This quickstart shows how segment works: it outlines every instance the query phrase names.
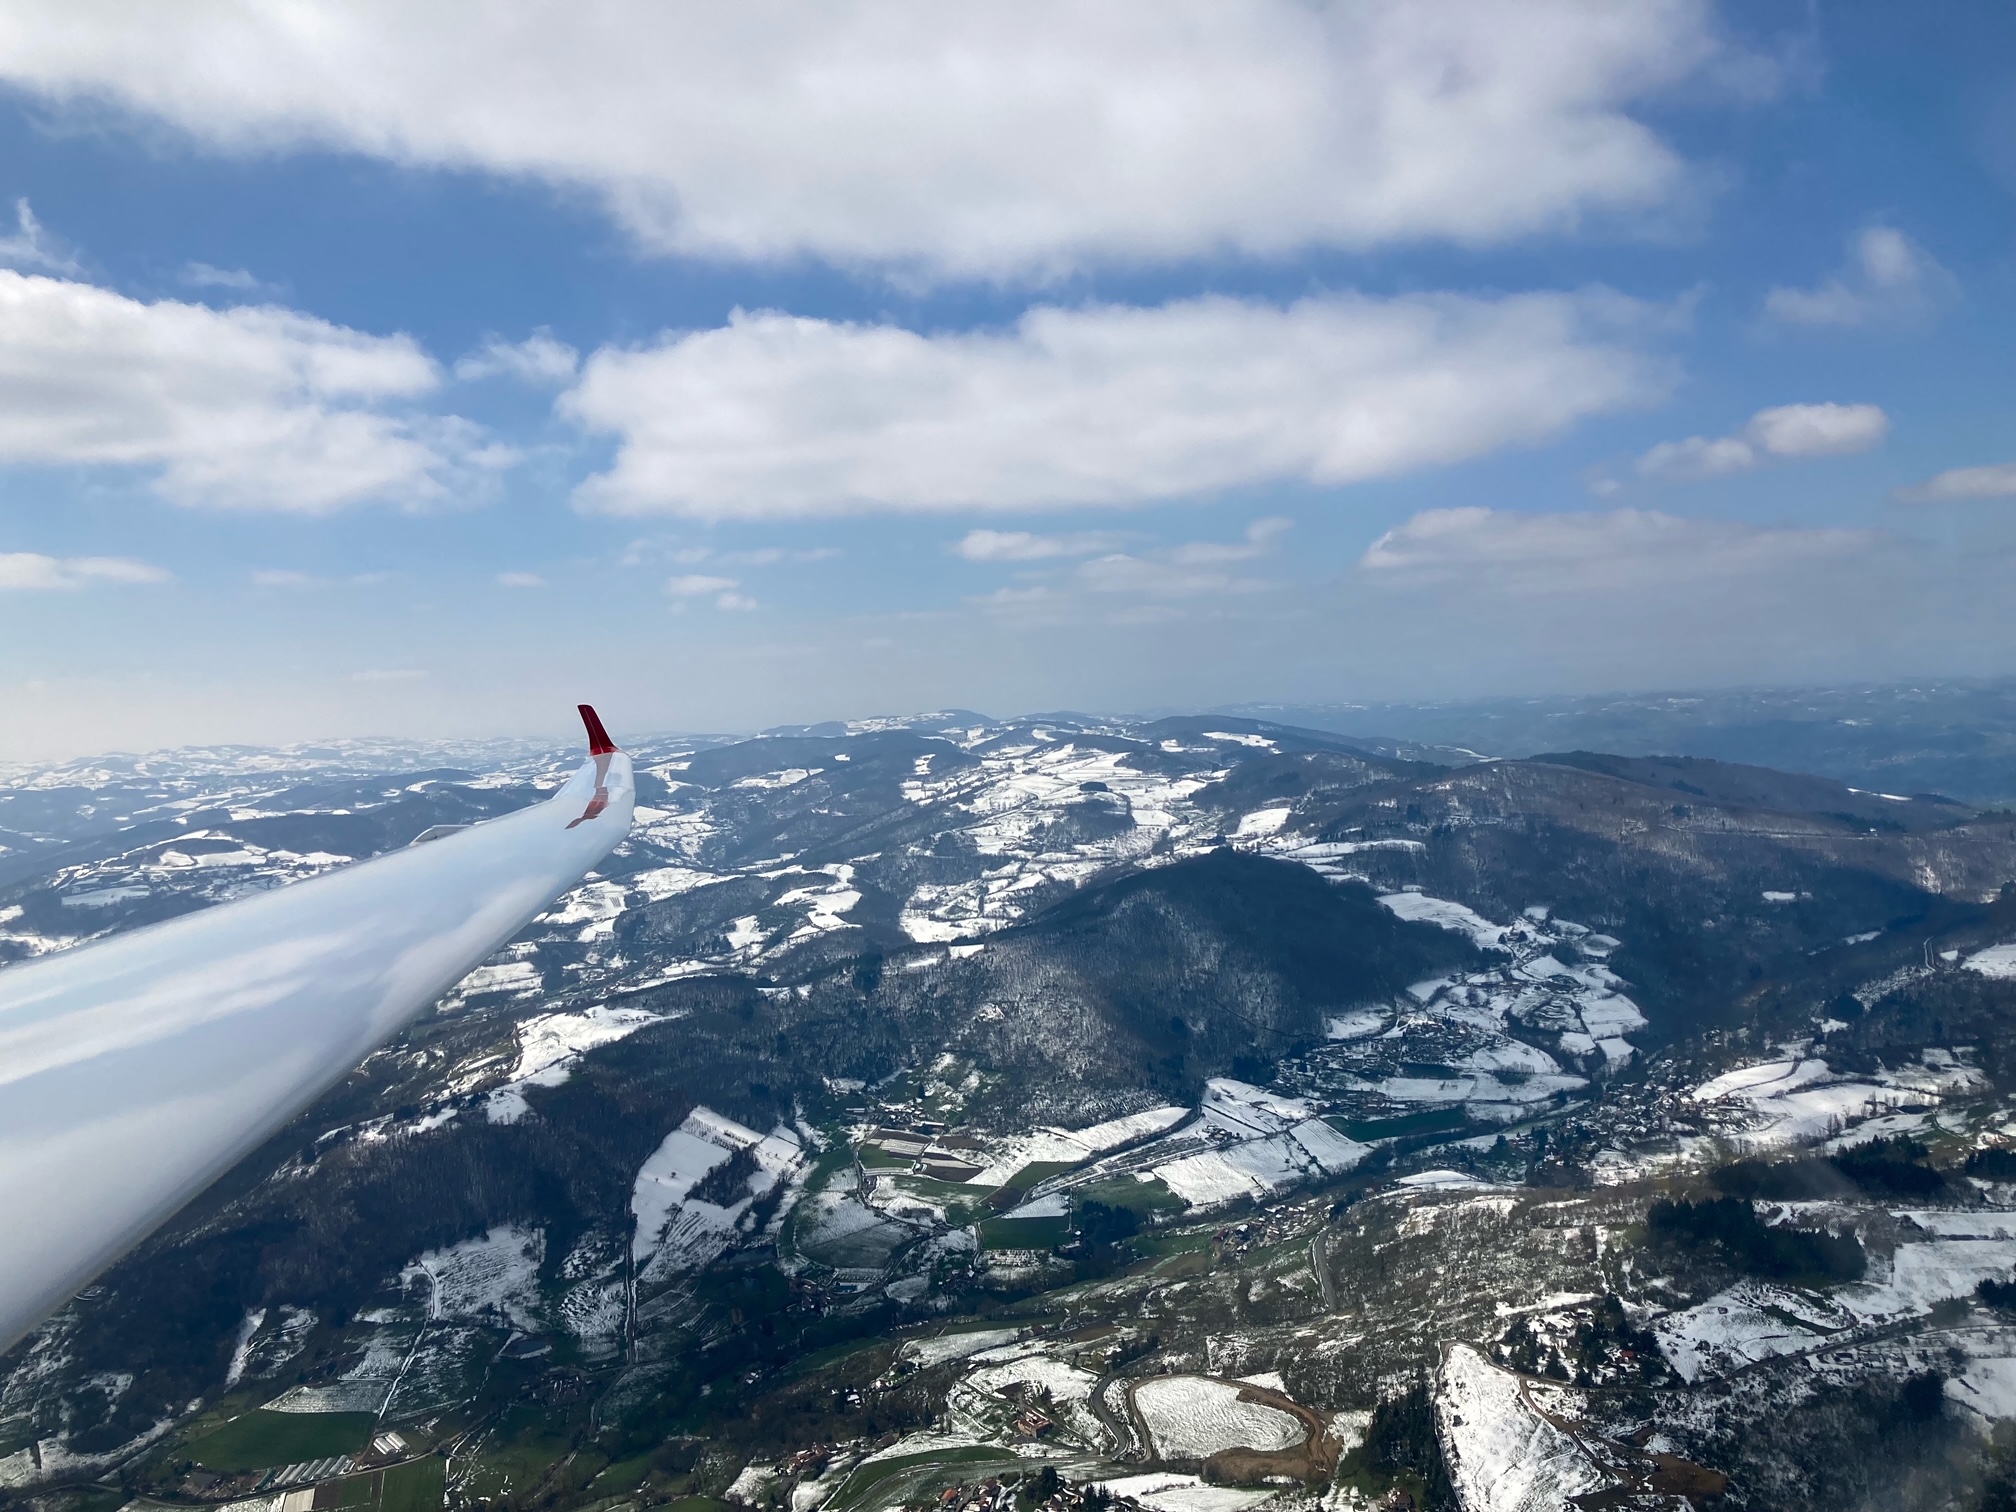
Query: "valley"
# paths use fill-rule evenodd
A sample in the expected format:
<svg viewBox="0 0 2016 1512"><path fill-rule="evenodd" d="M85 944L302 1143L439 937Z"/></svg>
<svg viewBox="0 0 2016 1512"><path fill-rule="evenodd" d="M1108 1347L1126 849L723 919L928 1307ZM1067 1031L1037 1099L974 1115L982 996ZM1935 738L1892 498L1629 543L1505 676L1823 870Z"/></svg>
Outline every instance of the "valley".
<svg viewBox="0 0 2016 1512"><path fill-rule="evenodd" d="M1559 752L1498 761L1238 717L993 719L957 712L731 738L638 742L638 825L604 867L0 1364L0 1493L52 1512L485 1508L1081 1508L1400 1507L1831 1507L1846 1497L1972 1507L2005 1469L2016 1352L2016 814L1712 760ZM286 752L190 751L13 774L0 797L0 959L26 959L293 880L537 800L572 758L527 746L357 746Z"/></svg>

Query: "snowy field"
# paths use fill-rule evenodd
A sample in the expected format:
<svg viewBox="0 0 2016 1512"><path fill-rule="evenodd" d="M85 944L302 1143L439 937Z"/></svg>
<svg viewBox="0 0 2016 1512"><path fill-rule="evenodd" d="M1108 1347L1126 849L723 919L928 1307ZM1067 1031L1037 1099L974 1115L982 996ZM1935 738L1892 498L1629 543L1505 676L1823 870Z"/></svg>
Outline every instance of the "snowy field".
<svg viewBox="0 0 2016 1512"><path fill-rule="evenodd" d="M1573 1437L1542 1418L1526 1399L1517 1377L1494 1366L1475 1348L1459 1343L1448 1348L1436 1385L1434 1408L1452 1483L1464 1512L1559 1512L1574 1499L1600 1489L1608 1479L1591 1464Z"/></svg>
<svg viewBox="0 0 2016 1512"><path fill-rule="evenodd" d="M1241 1386L1199 1376L1171 1376L1148 1379L1133 1388L1133 1403L1153 1439L1160 1457L1198 1460L1230 1448L1242 1447L1262 1451L1278 1451L1301 1444L1307 1436L1303 1423L1291 1415L1258 1402L1240 1401Z"/></svg>
<svg viewBox="0 0 2016 1512"><path fill-rule="evenodd" d="M1993 946L1975 953L1964 962L1967 969L1995 979L2016 979L2016 943L2006 943Z"/></svg>
<svg viewBox="0 0 2016 1512"><path fill-rule="evenodd" d="M1314 1106L1303 1099L1283 1096L1226 1077L1208 1080L1199 1110L1213 1146L1146 1166L1136 1174L1142 1179L1159 1179L1192 1207L1211 1207L1245 1196L1266 1196L1311 1179L1352 1170L1370 1152L1370 1147L1351 1140L1314 1115Z"/></svg>
<svg viewBox="0 0 2016 1512"><path fill-rule="evenodd" d="M1854 1336L1857 1330L1879 1328L1928 1316L1937 1302L1970 1296L1981 1279L2007 1279L2016 1267L2016 1238L1954 1237L1899 1245L1890 1260L1871 1254L1869 1279L1817 1294L1765 1283L1745 1281L1690 1309L1660 1318L1651 1325L1670 1364L1688 1382L1723 1376L1769 1357L1807 1353ZM2003 1215L2002 1227L2012 1222L2012 1215Z"/></svg>
<svg viewBox="0 0 2016 1512"><path fill-rule="evenodd" d="M1760 1148L1813 1142L1835 1136L1848 1126L1910 1110L1920 1110L1953 1096L1974 1094L1986 1089L1986 1077L1945 1050L1929 1049L1920 1060L1883 1068L1876 1074L1839 1078L1817 1054L1795 1053L1732 1069L1686 1093L1689 1100L1713 1112L1719 1134Z"/></svg>
<svg viewBox="0 0 2016 1512"><path fill-rule="evenodd" d="M1153 1512L1240 1512L1277 1496L1277 1491L1207 1485L1195 1475L1160 1472L1116 1478L1096 1483L1114 1498L1132 1498Z"/></svg>
<svg viewBox="0 0 2016 1512"><path fill-rule="evenodd" d="M695 1108L645 1161L633 1183L631 1210L634 1221L632 1256L644 1279L655 1279L709 1262L733 1244L738 1223L757 1197L768 1194L779 1182L796 1181L808 1165L799 1134L782 1124L764 1136L703 1106ZM689 1195L695 1186L741 1151L751 1152L756 1168L734 1202L725 1206Z"/></svg>
<svg viewBox="0 0 2016 1512"><path fill-rule="evenodd" d="M924 1368L966 1358L1014 1343L1020 1334L1020 1329L980 1329L964 1332L951 1332L927 1338L906 1341L900 1352L902 1357Z"/></svg>
<svg viewBox="0 0 2016 1512"><path fill-rule="evenodd" d="M467 1319L534 1332L540 1328L538 1274L545 1252L544 1231L508 1225L490 1229L481 1236L417 1256L400 1275L410 1287L426 1286L428 1313L430 1319Z"/></svg>
<svg viewBox="0 0 2016 1512"><path fill-rule="evenodd" d="M524 1093L528 1087L555 1087L566 1083L583 1053L593 1048L617 1041L660 1019L658 1015L635 1009L612 1009L600 1004L580 1012L537 1015L516 1025L518 1055L505 1082L491 1091L485 1107L490 1123L514 1123L530 1111ZM483 967L478 972L504 968Z"/></svg>

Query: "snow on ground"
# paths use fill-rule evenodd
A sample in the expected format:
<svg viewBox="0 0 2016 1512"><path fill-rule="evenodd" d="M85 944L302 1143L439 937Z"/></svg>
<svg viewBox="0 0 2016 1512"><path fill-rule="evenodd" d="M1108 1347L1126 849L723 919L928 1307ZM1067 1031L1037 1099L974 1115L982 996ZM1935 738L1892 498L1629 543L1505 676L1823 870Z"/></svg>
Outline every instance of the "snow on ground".
<svg viewBox="0 0 2016 1512"><path fill-rule="evenodd" d="M613 920L626 909L629 891L625 884L596 880L578 887L563 896L554 908L538 916L536 923L574 931L573 938L582 943L611 938Z"/></svg>
<svg viewBox="0 0 2016 1512"><path fill-rule="evenodd" d="M264 1404L264 1410L298 1414L378 1412L384 1403L391 1381L378 1380L343 1380L324 1385L299 1385Z"/></svg>
<svg viewBox="0 0 2016 1512"><path fill-rule="evenodd" d="M1826 1342L1828 1334L1853 1324L1854 1319L1823 1297L1772 1284L1746 1280L1694 1307L1659 1319L1652 1326L1662 1352L1675 1371L1686 1381L1724 1376L1765 1358L1806 1352Z"/></svg>
<svg viewBox="0 0 2016 1512"><path fill-rule="evenodd" d="M1133 1499L1153 1512L1240 1512L1279 1494L1273 1489L1260 1490L1207 1485L1198 1476L1165 1472L1118 1477L1097 1484L1113 1497Z"/></svg>
<svg viewBox="0 0 2016 1512"><path fill-rule="evenodd" d="M675 865L640 872L626 879L631 887L648 901L654 902L727 879L722 875L688 867Z"/></svg>
<svg viewBox="0 0 2016 1512"><path fill-rule="evenodd" d="M542 980L536 966L529 961L515 960L479 966L463 978L450 992L450 998L461 999L504 992L517 996L536 994L541 988Z"/></svg>
<svg viewBox="0 0 2016 1512"><path fill-rule="evenodd" d="M2016 942L1991 946L1972 955L1964 963L1965 969L1996 979L2016 979Z"/></svg>
<svg viewBox="0 0 2016 1512"><path fill-rule="evenodd" d="M526 1332L538 1332L538 1272L544 1257L544 1230L503 1225L453 1246L422 1253L400 1273L409 1284L424 1282L429 1289L428 1316L433 1319L466 1318L508 1325Z"/></svg>
<svg viewBox="0 0 2016 1512"><path fill-rule="evenodd" d="M519 1055L507 1081L490 1093L485 1109L490 1123L512 1124L531 1111L523 1092L530 1086L555 1087L567 1082L582 1054L594 1047L619 1040L658 1020L660 1016L638 1009L612 1009L598 1004L582 1012L538 1015L521 1022L516 1029Z"/></svg>
<svg viewBox="0 0 2016 1512"><path fill-rule="evenodd" d="M1154 1441L1158 1453L1165 1458L1200 1459L1234 1446L1273 1452L1298 1445L1307 1437L1304 1425L1292 1415L1261 1403L1240 1400L1241 1386L1199 1376L1165 1376L1143 1381L1133 1389L1134 1405Z"/></svg>
<svg viewBox="0 0 2016 1512"><path fill-rule="evenodd" d="M1437 1168L1400 1178L1395 1184L1400 1187L1412 1190L1431 1191L1485 1189L1491 1185L1472 1175L1451 1169Z"/></svg>
<svg viewBox="0 0 2016 1512"><path fill-rule="evenodd" d="M1086 1403L1099 1377L1033 1348L1019 1357L992 1364L984 1364L966 1375L954 1392L971 1391L1012 1400L1023 1393L1047 1392L1050 1413L1081 1439L1096 1446L1105 1439L1099 1420ZM958 1405L948 1398L948 1407Z"/></svg>
<svg viewBox="0 0 2016 1512"><path fill-rule="evenodd" d="M1385 1010L1371 1009L1328 1018L1326 1022L1326 1037L1332 1040L1348 1040L1357 1039L1382 1032L1389 1023L1390 1016Z"/></svg>
<svg viewBox="0 0 2016 1512"><path fill-rule="evenodd" d="M1427 923L1468 935L1481 948L1501 948L1505 942L1506 927L1491 923L1465 905L1432 897L1417 891L1403 891L1380 896L1378 901L1401 919Z"/></svg>
<svg viewBox="0 0 2016 1512"><path fill-rule="evenodd" d="M985 1154L975 1154L982 1167L967 1183L979 1187L999 1187L1028 1164L1077 1164L1128 1144L1170 1130L1190 1117L1190 1109L1176 1106L1162 1106L1077 1130L1048 1127L998 1141Z"/></svg>
<svg viewBox="0 0 2016 1512"><path fill-rule="evenodd" d="M1449 1347L1436 1383L1435 1411L1451 1479L1463 1512L1557 1512L1573 1498L1599 1490L1608 1479L1587 1458L1574 1438L1539 1415L1526 1399L1516 1376L1496 1368L1475 1348L1460 1343Z"/></svg>
<svg viewBox="0 0 2016 1512"><path fill-rule="evenodd" d="M1256 1086L1229 1078L1212 1078L1207 1081L1199 1109L1208 1125L1241 1138L1278 1133L1312 1117L1316 1110L1307 1100L1272 1093Z"/></svg>
<svg viewBox="0 0 2016 1512"><path fill-rule="evenodd" d="M1888 1276L1838 1288L1835 1300L1866 1323L1881 1323L1929 1313L1934 1303L1945 1299L1970 1295L1981 1279L2007 1279L2016 1266L2016 1239L1957 1238L1898 1245L1888 1265ZM1871 1256L1871 1273L1884 1268L1880 1256Z"/></svg>
<svg viewBox="0 0 2016 1512"><path fill-rule="evenodd" d="M2016 1332L2001 1328L1957 1336L1968 1358L1964 1369L1957 1375L1948 1377L1945 1388L1948 1399L1966 1407L1986 1420L1983 1426L2016 1417Z"/></svg>
<svg viewBox="0 0 2016 1512"><path fill-rule="evenodd" d="M788 890L773 900L772 907L794 907L805 909L806 922L786 937L793 943L818 934L855 926L844 917L861 899L862 893L852 885L854 866L846 864L833 864L807 875L824 875L830 880Z"/></svg>
<svg viewBox="0 0 2016 1512"><path fill-rule="evenodd" d="M633 1258L655 1273L702 1263L727 1248L736 1225L754 1197L769 1192L779 1181L793 1176L805 1160L798 1134L781 1124L765 1137L703 1106L695 1108L643 1164L634 1183L631 1208L634 1219ZM693 1187L740 1150L750 1150L758 1166L744 1194L727 1207L688 1197Z"/></svg>
<svg viewBox="0 0 2016 1512"><path fill-rule="evenodd" d="M1690 1101L1715 1107L1723 1135L1759 1145L1811 1142L1835 1136L1847 1125L1893 1113L1900 1107L1938 1101L1947 1096L1975 1091L1986 1084L1979 1070L1956 1061L1949 1050L1926 1050L1921 1061L1883 1069L1871 1077L1837 1081L1825 1059L1796 1053L1737 1068L1709 1080L1686 1095Z"/></svg>
<svg viewBox="0 0 2016 1512"><path fill-rule="evenodd" d="M1286 806L1250 812L1242 817L1235 832L1235 838L1248 838L1272 835L1280 831L1291 816L1292 810Z"/></svg>
<svg viewBox="0 0 2016 1512"><path fill-rule="evenodd" d="M909 1340L901 1347L901 1357L912 1361L923 1368L965 1358L1013 1343L1019 1335L1018 1328L986 1329L941 1334L933 1337Z"/></svg>
<svg viewBox="0 0 2016 1512"><path fill-rule="evenodd" d="M1843 1330L1885 1326L1926 1316L1939 1301L1969 1296L1983 1278L2006 1279L2016 1266L2016 1239L1959 1237L1898 1245L1891 1259L1870 1255L1871 1279L1838 1287L1827 1296L1765 1283L1743 1282L1693 1308L1667 1315L1651 1325L1668 1360L1685 1380L1723 1376L1764 1358L1812 1351Z"/></svg>
<svg viewBox="0 0 2016 1512"><path fill-rule="evenodd" d="M1320 1120L1308 1119L1279 1134L1232 1143L1151 1166L1139 1174L1141 1179L1158 1178L1174 1193L1196 1208L1216 1206L1243 1196L1263 1197L1316 1177L1340 1174L1355 1167L1371 1149L1345 1137Z"/></svg>

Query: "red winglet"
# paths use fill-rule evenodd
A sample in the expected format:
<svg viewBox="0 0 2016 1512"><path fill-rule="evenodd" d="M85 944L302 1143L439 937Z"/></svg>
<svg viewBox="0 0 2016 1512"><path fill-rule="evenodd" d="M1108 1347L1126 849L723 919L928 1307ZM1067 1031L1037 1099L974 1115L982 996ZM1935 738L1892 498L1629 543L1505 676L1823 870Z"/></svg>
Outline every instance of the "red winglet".
<svg viewBox="0 0 2016 1512"><path fill-rule="evenodd" d="M588 735L590 756L612 755L619 749L610 738L601 720L592 706L582 703L578 708Z"/></svg>

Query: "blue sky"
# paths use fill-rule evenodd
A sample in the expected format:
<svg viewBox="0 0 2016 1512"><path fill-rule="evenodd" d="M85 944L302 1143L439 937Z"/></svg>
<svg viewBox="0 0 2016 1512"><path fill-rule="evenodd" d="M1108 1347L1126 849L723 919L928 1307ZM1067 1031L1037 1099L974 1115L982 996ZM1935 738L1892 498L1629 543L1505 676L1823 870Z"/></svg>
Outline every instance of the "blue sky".
<svg viewBox="0 0 2016 1512"><path fill-rule="evenodd" d="M186 4L149 15L71 0L0 16L0 202L15 202L0 273L0 760L216 740L556 731L584 696L631 730L733 728L933 707L1135 709L1257 699L1413 698L2015 672L2016 19L2006 7L1178 4L1054 7Z"/></svg>

